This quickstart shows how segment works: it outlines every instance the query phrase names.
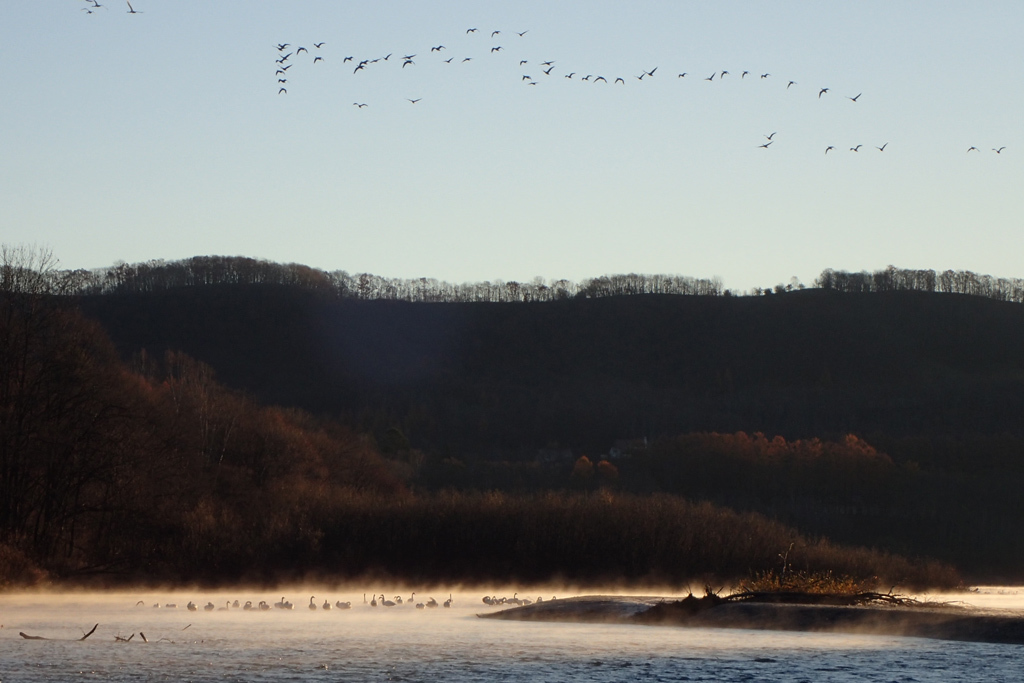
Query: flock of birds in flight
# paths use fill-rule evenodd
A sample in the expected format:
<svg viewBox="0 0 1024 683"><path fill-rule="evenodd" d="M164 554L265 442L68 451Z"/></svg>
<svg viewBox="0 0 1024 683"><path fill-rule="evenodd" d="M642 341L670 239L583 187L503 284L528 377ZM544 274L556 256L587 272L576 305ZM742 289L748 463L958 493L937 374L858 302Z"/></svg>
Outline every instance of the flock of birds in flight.
<svg viewBox="0 0 1024 683"><path fill-rule="evenodd" d="M448 65L466 64L480 58L479 50L483 50L485 56L510 54L504 45L504 38L514 36L512 40L517 41L526 37L530 30L507 32L498 29L483 33L476 26L465 29L465 36L490 36L490 43L477 43L474 53L446 57L449 48L443 43L431 46L424 56L434 57L435 61ZM328 43L321 41L312 43L312 50L304 46L283 42L275 45L277 53L274 61L277 95L287 95L291 74L290 69L294 68L303 54L313 66L326 61L325 53L321 49ZM358 59L353 55L343 56L341 63L352 68L351 74L355 76L386 64L392 65L403 70L409 67L416 67L419 54L415 52L399 55L393 52L385 55ZM566 81L593 84L602 83L622 87L634 78L639 82L654 79L659 67L641 69L639 74L609 77L599 74L573 70L558 74ZM554 59L532 62L528 59L517 59L521 71L533 71L536 66L545 78L537 79L527 73L521 73L520 82L531 87L555 75L558 66ZM753 79L764 81L774 78L770 72L754 73L748 70L740 71L738 77L728 70L723 69L701 79L710 83L721 82L728 77L740 80ZM775 144L777 132L763 135L766 141L755 146L767 150ZM96 0L83 0L88 4L82 10L91 15L96 9L107 7ZM817 91L817 100L830 95L831 87L820 87ZM857 104L864 93L843 96L852 103ZM355 101L353 105L358 111L370 107L369 102ZM859 143L848 146L847 151L857 153L866 145ZM824 149L825 156L842 148L829 143ZM785 91L799 85L798 81L785 79ZM422 96L404 98L413 106L422 101ZM129 0L125 0L128 14L142 14L134 9ZM872 145L876 151L885 152L889 145L887 141L880 145ZM991 148L992 153L1001 154L1006 149L1006 145ZM691 75L682 70L675 78L684 80ZM972 144L966 152L980 152L980 148Z"/></svg>
<svg viewBox="0 0 1024 683"><path fill-rule="evenodd" d="M356 58L353 54L344 56L341 61L352 68L351 75L356 76L388 63L402 69L415 66L420 55L415 52L399 54L392 52L381 56ZM601 83L624 87L633 78L640 82L654 78L660 67L655 66L649 70L643 67L637 75L608 77L600 74L569 70L560 74L565 81L594 84ZM307 48L289 43L279 43L275 46L279 56L275 59L278 95L287 94L288 70L296 64L290 61L292 57L298 58L300 54L312 55ZM424 55L446 65L466 64L480 58L480 53L458 56L448 56L448 47L443 43L432 45ZM501 37L511 35L513 40L522 39L528 34L528 30L503 33L500 29L489 32L491 42L476 47L478 51L482 49L485 56L507 53ZM708 83L721 82L727 77L745 80L767 81L774 78L770 72L757 73L742 69L737 76L724 69L702 78ZM528 59L518 59L520 71L534 71L531 66L535 67L546 77L552 77L558 68L555 59L532 62ZM535 86L546 79L538 79L524 72L519 79L524 85ZM755 146L768 150L776 141L777 131L763 136L767 141ZM817 90L817 100L830 95L831 87L822 87ZM845 95L845 99L856 105L864 94L860 92L855 95ZM474 26L465 30L466 35L489 35ZM370 106L369 102L355 101L352 106L361 110ZM786 91L800 84L796 80L786 79L785 84ZM872 147L879 152L885 152L889 145L888 141ZM850 152L859 153L864 144L860 143L847 147ZM835 145L826 145L824 155L841 149ZM406 101L414 105L421 101L423 97L405 97ZM676 75L677 79L693 78L689 72L683 71ZM324 61L322 53L312 57L312 64ZM315 50L320 50L326 42L313 43ZM991 150L1000 155L1006 147L1002 146ZM979 151L979 147L971 146L967 151Z"/></svg>

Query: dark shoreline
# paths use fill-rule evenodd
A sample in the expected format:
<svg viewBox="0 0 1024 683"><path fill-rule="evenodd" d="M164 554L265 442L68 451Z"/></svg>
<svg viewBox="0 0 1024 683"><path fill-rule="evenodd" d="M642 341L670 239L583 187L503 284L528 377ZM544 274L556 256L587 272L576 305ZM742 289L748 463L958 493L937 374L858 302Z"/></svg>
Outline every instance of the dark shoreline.
<svg viewBox="0 0 1024 683"><path fill-rule="evenodd" d="M679 602L657 597L583 596L533 604L478 616L482 618L534 621L561 621L581 623L612 623L705 628L721 628L902 636L974 642L1024 645L1024 614L1017 612L1005 613L958 606L837 606L751 602L727 603L697 612L674 608Z"/></svg>

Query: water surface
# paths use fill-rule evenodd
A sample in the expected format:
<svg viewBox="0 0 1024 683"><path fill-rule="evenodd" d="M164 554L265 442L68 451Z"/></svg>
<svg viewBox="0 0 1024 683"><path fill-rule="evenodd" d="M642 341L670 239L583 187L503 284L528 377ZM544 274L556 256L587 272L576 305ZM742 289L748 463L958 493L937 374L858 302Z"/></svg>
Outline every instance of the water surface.
<svg viewBox="0 0 1024 683"><path fill-rule="evenodd" d="M477 619L476 613L496 610L481 603L482 592L455 594L452 608L416 609L405 591L403 605L376 608L363 603L363 593L319 592L314 603L352 601L352 610L308 610L309 593L287 595L295 609L246 612L240 609L203 611L207 601L224 608L226 600L278 602L281 594L197 593L0 595L0 679L5 683L66 680L119 682L130 681L610 681L652 680L661 681L1017 681L1024 666L1022 646L950 642L908 638L665 627L521 622ZM1011 589L990 589L978 594L952 597L994 609L1024 607L1024 594ZM53 640L24 640L17 634L21 631ZM96 623L101 625L85 642L76 641ZM201 605L196 613L184 609L189 599ZM426 601L430 594L420 594L413 602ZM441 603L448 595L440 592L434 596ZM151 607L176 602L177 608Z"/></svg>

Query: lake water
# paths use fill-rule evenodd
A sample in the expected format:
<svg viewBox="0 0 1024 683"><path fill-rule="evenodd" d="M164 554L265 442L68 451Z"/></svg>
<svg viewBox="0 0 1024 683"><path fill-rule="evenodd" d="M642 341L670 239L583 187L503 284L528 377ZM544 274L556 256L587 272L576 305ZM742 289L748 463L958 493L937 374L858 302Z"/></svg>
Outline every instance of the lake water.
<svg viewBox="0 0 1024 683"><path fill-rule="evenodd" d="M207 601L223 607L228 600L277 602L282 594L194 592L190 593L0 594L0 682L59 681L419 681L711 681L1019 681L1024 670L1024 646L947 642L926 639L666 627L519 622L477 619L476 614L500 609L482 604L483 591L455 593L452 608L416 609L404 590L405 604L388 607L364 605L362 592L287 592L294 610L245 611L241 609L203 611ZM987 608L1024 610L1024 589L993 589L953 598ZM317 594L316 602L352 601L350 610L308 610L309 593ZM86 641L76 641L96 623L100 625ZM184 609L189 599L201 606L195 613ZM24 640L18 631L51 639ZM152 608L152 604L177 603L177 608ZM439 591L433 596L441 603L449 596ZM429 593L417 595L416 602L432 597ZM391 600L398 591L384 591ZM115 640L134 635L128 643Z"/></svg>

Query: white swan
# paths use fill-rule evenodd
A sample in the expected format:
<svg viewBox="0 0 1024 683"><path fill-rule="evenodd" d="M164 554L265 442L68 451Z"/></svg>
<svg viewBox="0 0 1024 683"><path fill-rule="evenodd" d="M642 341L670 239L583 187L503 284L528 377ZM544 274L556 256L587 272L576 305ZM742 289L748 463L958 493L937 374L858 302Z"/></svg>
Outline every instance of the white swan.
<svg viewBox="0 0 1024 683"><path fill-rule="evenodd" d="M432 597L426 602L426 607L430 608L434 608L438 607L438 602Z"/></svg>
<svg viewBox="0 0 1024 683"><path fill-rule="evenodd" d="M351 602L345 601L347 602L337 601L334 605L339 609L350 609L351 607Z"/></svg>
<svg viewBox="0 0 1024 683"><path fill-rule="evenodd" d="M323 604L322 609L325 610L330 610L332 607L328 600L325 599L325 601Z"/></svg>
<svg viewBox="0 0 1024 683"><path fill-rule="evenodd" d="M309 600L309 603L308 608L312 611L318 610L316 604L314 604L314 600L315 596L311 596Z"/></svg>
<svg viewBox="0 0 1024 683"><path fill-rule="evenodd" d="M190 600L187 604L187 609L190 611L195 611L198 609L197 608L196 604L191 601Z"/></svg>

